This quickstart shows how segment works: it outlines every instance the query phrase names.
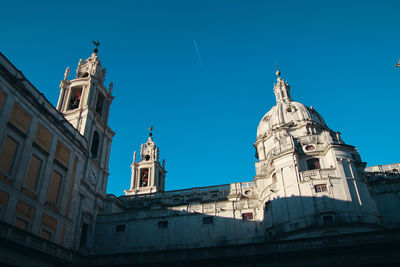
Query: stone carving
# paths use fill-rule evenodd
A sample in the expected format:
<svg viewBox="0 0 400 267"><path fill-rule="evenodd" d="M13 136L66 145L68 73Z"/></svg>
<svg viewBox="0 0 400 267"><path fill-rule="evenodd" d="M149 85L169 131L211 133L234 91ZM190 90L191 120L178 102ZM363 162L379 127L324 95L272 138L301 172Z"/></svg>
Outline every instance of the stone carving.
<svg viewBox="0 0 400 267"><path fill-rule="evenodd" d="M64 74L64 81L67 81L70 71L70 69L71 68L67 67Z"/></svg>
<svg viewBox="0 0 400 267"><path fill-rule="evenodd" d="M133 163L137 162L136 161L136 156L137 152L135 151L134 150L133 159Z"/></svg>
<svg viewBox="0 0 400 267"><path fill-rule="evenodd" d="M114 84L113 86L113 82L110 82L109 89L110 96L112 93Z"/></svg>
<svg viewBox="0 0 400 267"><path fill-rule="evenodd" d="M83 64L82 63L82 59L80 59L76 72L77 74L77 78L84 78L90 75L96 78L102 82L104 81L106 72L106 68L102 69L101 64L96 53L93 53L88 59L87 58Z"/></svg>

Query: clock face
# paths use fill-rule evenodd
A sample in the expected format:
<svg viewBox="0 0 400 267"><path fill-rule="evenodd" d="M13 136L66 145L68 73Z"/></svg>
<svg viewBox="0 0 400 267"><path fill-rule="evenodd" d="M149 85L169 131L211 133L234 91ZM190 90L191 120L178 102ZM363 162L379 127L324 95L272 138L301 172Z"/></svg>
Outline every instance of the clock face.
<svg viewBox="0 0 400 267"><path fill-rule="evenodd" d="M150 156L148 155L146 155L145 158L146 161L149 161L150 160Z"/></svg>

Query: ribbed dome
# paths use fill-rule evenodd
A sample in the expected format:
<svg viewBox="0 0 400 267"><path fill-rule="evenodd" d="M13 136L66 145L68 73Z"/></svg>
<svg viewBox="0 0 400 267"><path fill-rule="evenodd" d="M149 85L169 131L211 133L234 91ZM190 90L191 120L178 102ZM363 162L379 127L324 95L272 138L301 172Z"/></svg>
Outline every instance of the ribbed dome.
<svg viewBox="0 0 400 267"><path fill-rule="evenodd" d="M326 123L320 115L313 109L306 106L301 103L292 101L290 91L290 87L288 83L283 80L280 76L280 72L278 71L276 72L278 77L277 82L274 86L274 91L276 98L277 104L268 112L264 115L258 126L257 133L257 137L264 135L267 132L280 127L293 123L297 124L300 122L309 122L314 124L318 124L324 127L327 127Z"/></svg>
<svg viewBox="0 0 400 267"><path fill-rule="evenodd" d="M257 132L257 136L263 135L267 132L271 130L288 124L292 122L296 123L303 122L309 122L318 124L322 126L327 127L326 123L323 119L315 110L308 107L298 102L287 102L283 103L279 103L273 107L272 107L270 111L266 113L260 122L258 126Z"/></svg>

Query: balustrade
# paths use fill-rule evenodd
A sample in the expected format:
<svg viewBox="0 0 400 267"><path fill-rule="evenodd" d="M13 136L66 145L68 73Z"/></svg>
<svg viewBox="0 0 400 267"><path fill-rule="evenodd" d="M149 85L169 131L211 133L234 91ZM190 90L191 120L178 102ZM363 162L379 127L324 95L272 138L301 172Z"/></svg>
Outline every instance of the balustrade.
<svg viewBox="0 0 400 267"><path fill-rule="evenodd" d="M335 169L333 168L328 168L326 169L321 169L311 170L300 172L300 181L303 182L309 181L311 179L325 179L331 177L335 175Z"/></svg>

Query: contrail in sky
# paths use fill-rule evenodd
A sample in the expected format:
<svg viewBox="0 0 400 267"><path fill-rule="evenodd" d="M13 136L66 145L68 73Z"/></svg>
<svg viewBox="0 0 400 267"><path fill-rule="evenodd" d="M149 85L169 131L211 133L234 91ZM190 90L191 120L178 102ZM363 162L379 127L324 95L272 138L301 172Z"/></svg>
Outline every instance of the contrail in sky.
<svg viewBox="0 0 400 267"><path fill-rule="evenodd" d="M206 77L204 67L200 53L197 45L196 40L193 40L194 45L198 58L202 73L204 77Z"/></svg>

